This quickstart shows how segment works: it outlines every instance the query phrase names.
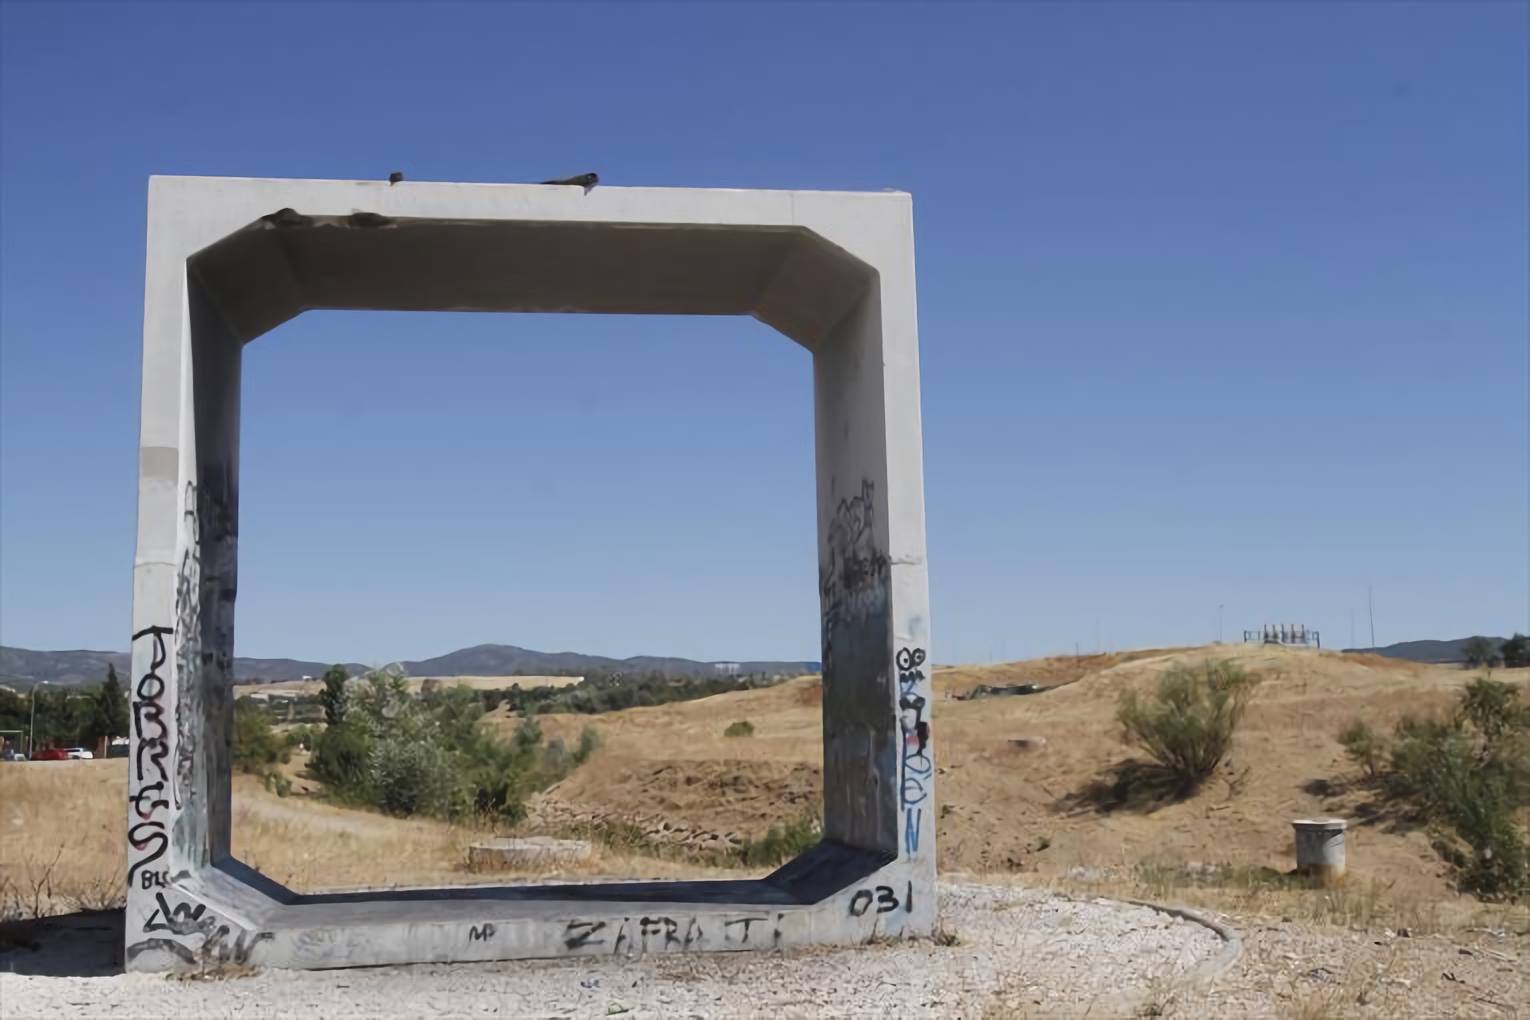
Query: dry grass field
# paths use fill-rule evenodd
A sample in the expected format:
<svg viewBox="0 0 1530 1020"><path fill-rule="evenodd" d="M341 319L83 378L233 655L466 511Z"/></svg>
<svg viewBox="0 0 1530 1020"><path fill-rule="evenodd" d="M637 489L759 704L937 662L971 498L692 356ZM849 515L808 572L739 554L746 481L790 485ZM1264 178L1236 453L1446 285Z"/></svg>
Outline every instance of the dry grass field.
<svg viewBox="0 0 1530 1020"><path fill-rule="evenodd" d="M1149 896L1342 924L1404 924L1423 930L1485 923L1530 926L1520 912L1488 907L1455 893L1424 832L1361 821L1367 795L1334 737L1345 721L1362 716L1384 730L1402 713L1443 710L1472 674L1366 656L1250 646L1221 646L942 669L935 674L934 742L939 773L939 852L942 869L1094 892ZM574 744L584 726L594 725L605 743L583 767L537 799L522 833L565 833L617 821L654 838L614 843L567 873L662 877L715 874L665 841L674 830L757 838L774 822L799 817L819 803L821 688L811 676L770 688L593 716L539 715L545 734ZM432 821L395 819L326 804L309 795L279 799L247 776L235 778L235 853L281 882L300 889L466 883L465 847L485 833ZM0 895L53 912L111 901L123 875L126 762L114 761L0 765ZM1165 665L1212 655L1233 659L1264 678L1222 776L1186 802L1122 807L1101 796L1114 767L1134 753L1120 742L1112 714L1122 688L1148 689ZM1292 890L1269 878L1294 866L1290 819L1332 813L1356 820L1349 833L1350 880L1339 890ZM964 701L955 698L979 685L1020 682L1050 686L1045 694ZM724 737L725 727L743 719L754 725L752 737ZM520 721L500 710L489 721L507 729Z"/></svg>
<svg viewBox="0 0 1530 1020"><path fill-rule="evenodd" d="M715 872L661 857L622 855L599 847L589 860L552 868L480 874L466 870L467 846L487 833L429 820L401 819L333 806L305 797L276 798L251 776L234 777L234 851L237 857L287 886L302 891L465 884L615 874L653 879ZM43 915L120 905L125 877L127 762L118 760L9 764L0 775L0 914Z"/></svg>

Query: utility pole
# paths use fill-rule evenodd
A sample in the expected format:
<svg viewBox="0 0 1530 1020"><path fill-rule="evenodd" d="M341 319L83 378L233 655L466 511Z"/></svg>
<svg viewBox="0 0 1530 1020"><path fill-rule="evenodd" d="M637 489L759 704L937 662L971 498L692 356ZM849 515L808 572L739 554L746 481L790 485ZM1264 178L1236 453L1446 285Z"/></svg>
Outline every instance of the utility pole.
<svg viewBox="0 0 1530 1020"><path fill-rule="evenodd" d="M1223 642L1223 614L1224 604L1219 604L1217 608L1217 643L1220 644Z"/></svg>
<svg viewBox="0 0 1530 1020"><path fill-rule="evenodd" d="M52 683L49 681L43 680L35 682L29 694L30 708L30 714L27 755L30 760L35 753L35 723L37 699L37 693L40 687Z"/></svg>
<svg viewBox="0 0 1530 1020"><path fill-rule="evenodd" d="M1373 650L1376 646L1376 641L1374 623L1373 586L1368 585L1368 608L1370 628L1370 645Z"/></svg>

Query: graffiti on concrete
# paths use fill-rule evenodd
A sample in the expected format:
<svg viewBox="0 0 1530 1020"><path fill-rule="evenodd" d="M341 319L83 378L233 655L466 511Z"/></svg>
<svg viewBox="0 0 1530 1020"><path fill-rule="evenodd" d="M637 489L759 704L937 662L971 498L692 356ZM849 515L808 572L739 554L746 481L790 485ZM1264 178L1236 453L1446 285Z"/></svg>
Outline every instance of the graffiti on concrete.
<svg viewBox="0 0 1530 1020"><path fill-rule="evenodd" d="M171 902L164 891L155 895L156 906L142 925L142 933L150 937L128 944L125 957L130 963L144 953L157 950L172 955L190 966L246 965L255 946L274 937L270 932L252 933L241 931L230 941L231 928L208 910L205 904L193 904L182 901Z"/></svg>
<svg viewBox="0 0 1530 1020"><path fill-rule="evenodd" d="M135 648L140 641L149 640L148 666L134 683L130 712L130 724L135 742L135 752L129 787L130 822L128 837L132 851L129 862L128 879L130 887L141 870L164 857L169 845L166 814L171 806L166 794L170 779L167 760L171 755L171 731L165 718L164 699L166 684L161 673L169 658L165 639L173 633L169 627L152 626L132 635ZM144 888L150 887L149 876L146 872Z"/></svg>
<svg viewBox="0 0 1530 1020"><path fill-rule="evenodd" d="M911 912L913 908L913 888L911 880L907 885L905 896L901 899L892 887L884 885L858 889L852 896L849 902L849 914L857 918L866 915L875 905L875 914L891 913L900 909L906 912Z"/></svg>
<svg viewBox="0 0 1530 1020"><path fill-rule="evenodd" d="M177 574L175 603L176 621L176 709L177 741L175 798L177 807L191 799L198 727L192 723L199 711L201 686L202 610L201 575L202 571L201 526L196 483L188 482L185 488L183 514L184 527L182 555Z"/></svg>
<svg viewBox="0 0 1530 1020"><path fill-rule="evenodd" d="M677 918L662 915L615 919L572 920L566 923L562 938L564 946L568 951L621 955L640 955L652 952L680 952L737 948L754 948L780 945L782 934L780 928L784 913L775 913L773 920L770 914L748 914L703 921L699 917Z"/></svg>
<svg viewBox="0 0 1530 1020"><path fill-rule="evenodd" d="M825 559L820 568L820 588L822 607L822 654L825 677L836 673L836 646L843 643L845 631L861 621L885 609L887 598L886 585L889 559L874 543L875 484L864 479L860 495L841 500L828 526Z"/></svg>
<svg viewBox="0 0 1530 1020"><path fill-rule="evenodd" d="M929 781L934 767L929 753L930 745L929 723L925 717L928 687L924 666L927 654L923 648L906 648L898 651L896 658L899 681L899 705L902 740L900 791L904 814L905 849L910 853L918 852L925 803L929 795Z"/></svg>

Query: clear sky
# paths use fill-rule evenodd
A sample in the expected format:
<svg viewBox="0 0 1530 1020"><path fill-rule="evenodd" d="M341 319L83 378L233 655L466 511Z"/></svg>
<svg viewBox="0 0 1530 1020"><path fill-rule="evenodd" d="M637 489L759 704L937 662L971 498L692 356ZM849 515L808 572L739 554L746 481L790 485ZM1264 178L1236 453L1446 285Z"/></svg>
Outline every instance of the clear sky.
<svg viewBox="0 0 1530 1020"><path fill-rule="evenodd" d="M596 169L609 184L910 190L915 202L934 658L951 661L1198 641L1239 632L1272 621L1306 622L1336 646L1368 641L1366 585L1374 585L1377 642L1530 629L1530 157L1527 5L1519 3L1238 4L542 5L4 3L0 89L0 642L37 648L127 648L130 617L146 181L150 173L481 181L528 181ZM608 654L816 658L818 650L809 356L753 320L327 313L304 315L246 351L238 650L245 655L384 661L489 641Z"/></svg>

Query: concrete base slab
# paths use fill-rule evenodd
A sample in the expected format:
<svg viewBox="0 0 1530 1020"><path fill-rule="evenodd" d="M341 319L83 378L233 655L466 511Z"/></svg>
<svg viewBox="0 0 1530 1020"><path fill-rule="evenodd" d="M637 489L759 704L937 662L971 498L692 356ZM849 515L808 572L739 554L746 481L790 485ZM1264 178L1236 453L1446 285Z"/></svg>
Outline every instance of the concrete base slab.
<svg viewBox="0 0 1530 1020"><path fill-rule="evenodd" d="M774 949L807 944L853 944L874 938L926 933L933 928L935 904L924 897L910 869L854 848L824 843L798 860L761 880L563 884L296 894L232 861L196 876L186 875L156 894L157 907L139 937L129 934L125 962L129 969L177 969L245 965L311 969L365 965L542 958L571 955L621 955Z"/></svg>

